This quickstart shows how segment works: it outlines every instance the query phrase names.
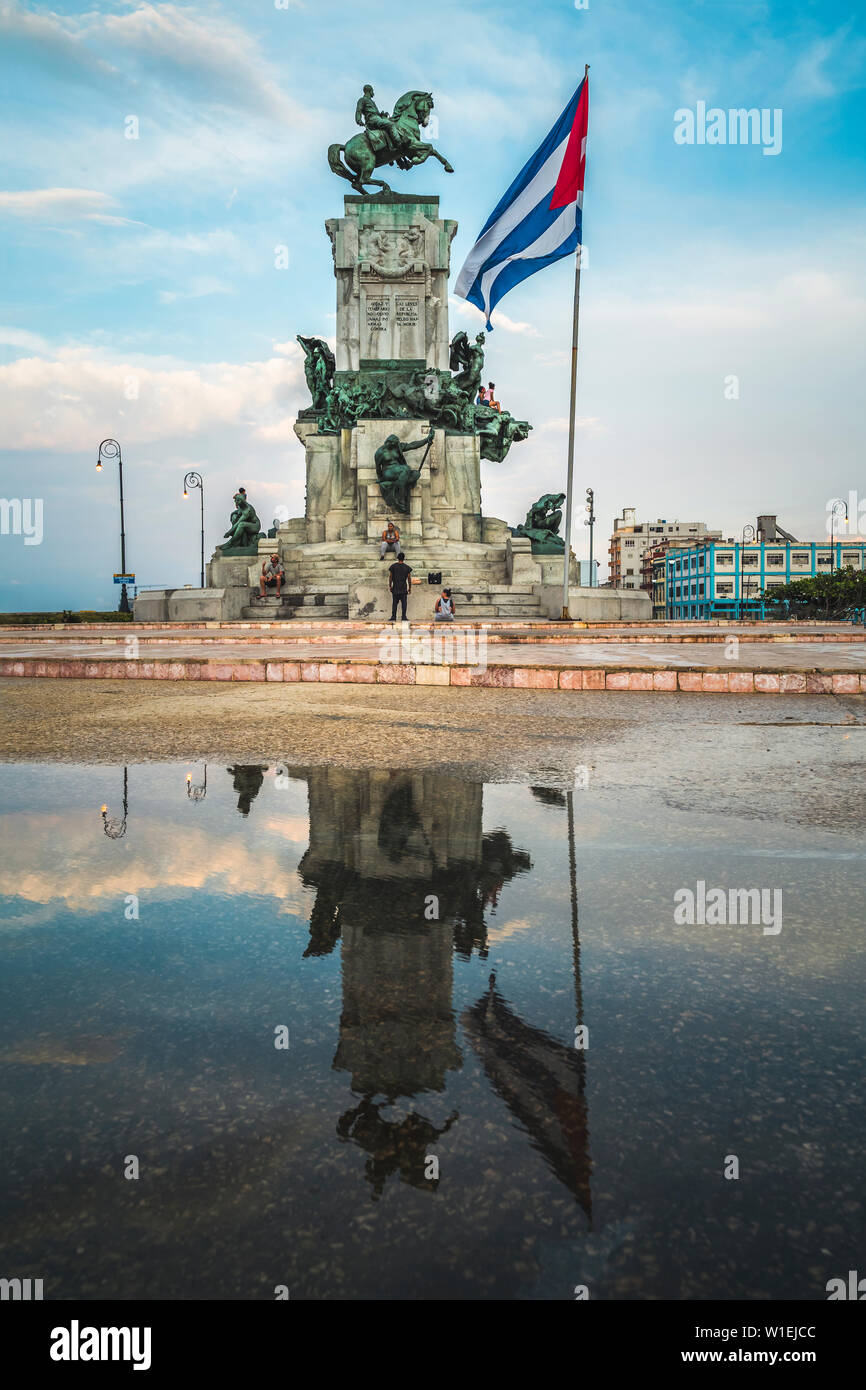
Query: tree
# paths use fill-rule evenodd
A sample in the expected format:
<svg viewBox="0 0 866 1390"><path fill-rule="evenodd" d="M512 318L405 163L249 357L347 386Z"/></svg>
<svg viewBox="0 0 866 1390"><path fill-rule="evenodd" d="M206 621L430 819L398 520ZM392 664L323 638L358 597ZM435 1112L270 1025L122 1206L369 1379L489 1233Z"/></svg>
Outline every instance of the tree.
<svg viewBox="0 0 866 1390"><path fill-rule="evenodd" d="M798 618L841 616L854 607L866 606L866 571L856 571L850 566L830 574L821 574L764 590L762 596L771 616L787 616Z"/></svg>

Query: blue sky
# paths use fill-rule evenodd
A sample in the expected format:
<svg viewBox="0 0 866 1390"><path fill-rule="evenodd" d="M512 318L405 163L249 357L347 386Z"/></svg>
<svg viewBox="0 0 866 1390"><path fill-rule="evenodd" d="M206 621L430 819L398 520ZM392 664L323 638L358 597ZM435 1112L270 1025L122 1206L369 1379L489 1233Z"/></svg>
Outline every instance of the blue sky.
<svg viewBox="0 0 866 1390"><path fill-rule="evenodd" d="M327 170L326 145L352 134L355 100L368 80L385 108L412 86L434 91L437 145L456 168L449 176L435 163L392 178L394 188L440 194L442 215L458 219L452 278L495 203L554 121L590 62L591 100L584 224L589 260L582 284L577 493L594 486L599 520L596 555L604 559L613 516L634 505L640 517L699 518L729 534L767 510L802 539L823 536L828 497L866 494L863 437L866 218L862 153L866 31L853 3L705 3L467 4L222 3L0 4L6 149L0 217L4 291L0 319L0 491L4 497L44 498L44 544L0 535L0 609L114 605L111 575L118 565L116 478L93 469L99 440L114 435L123 443L129 564L143 584L198 582L198 503L179 501L185 469L205 473L208 554L225 529L233 489L243 482L265 521L279 505L303 514L303 453L290 425L306 398L295 334L334 333L334 278L324 219L340 214L345 187ZM503 404L535 426L530 440L482 471L484 512L517 523L537 495L564 485L572 270L567 260L522 284L503 301L486 359ZM782 109L782 152L768 158L758 146L678 146L673 139L675 110L696 105ZM475 323L475 310L452 303L452 332ZM289 269L275 269L274 247L289 247ZM728 377L739 378L739 398L725 398ZM124 138L134 116L139 139Z"/></svg>

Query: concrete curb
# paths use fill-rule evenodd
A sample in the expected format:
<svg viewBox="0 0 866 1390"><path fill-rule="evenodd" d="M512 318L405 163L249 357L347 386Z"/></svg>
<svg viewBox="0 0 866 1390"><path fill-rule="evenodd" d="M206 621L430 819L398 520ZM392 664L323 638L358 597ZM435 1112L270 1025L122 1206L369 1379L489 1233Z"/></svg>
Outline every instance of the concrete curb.
<svg viewBox="0 0 866 1390"><path fill-rule="evenodd" d="M338 658L314 661L295 661L256 659L226 661L204 658L165 660L94 658L29 658L0 658L0 677L306 683L389 684L571 691L613 691L757 694L852 695L866 693L866 674L811 670L741 671L719 670L672 670L569 668L496 664L481 670L464 665L387 664L374 661L359 662Z"/></svg>

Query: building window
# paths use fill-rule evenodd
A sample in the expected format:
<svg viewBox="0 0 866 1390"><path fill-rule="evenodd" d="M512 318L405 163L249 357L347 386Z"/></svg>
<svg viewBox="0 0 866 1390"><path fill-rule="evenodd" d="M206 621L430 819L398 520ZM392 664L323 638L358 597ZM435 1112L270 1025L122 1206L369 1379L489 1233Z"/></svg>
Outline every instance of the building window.
<svg viewBox="0 0 866 1390"><path fill-rule="evenodd" d="M733 567L733 554L729 552L719 552L716 556L716 563L718 567Z"/></svg>
<svg viewBox="0 0 866 1390"><path fill-rule="evenodd" d="M754 552L744 552L742 558L742 566L745 568L758 568L758 555Z"/></svg>
<svg viewBox="0 0 866 1390"><path fill-rule="evenodd" d="M734 587L732 582L720 582L717 586L717 593L720 598L732 596Z"/></svg>
<svg viewBox="0 0 866 1390"><path fill-rule="evenodd" d="M807 553L797 552L791 554L791 560L792 566L803 567L809 567L811 556Z"/></svg>
<svg viewBox="0 0 866 1390"><path fill-rule="evenodd" d="M842 562L844 566L859 567L861 563L859 552L842 552Z"/></svg>
<svg viewBox="0 0 866 1390"><path fill-rule="evenodd" d="M785 558L783 553L779 552L768 553L766 559L767 567L780 568L784 567Z"/></svg>

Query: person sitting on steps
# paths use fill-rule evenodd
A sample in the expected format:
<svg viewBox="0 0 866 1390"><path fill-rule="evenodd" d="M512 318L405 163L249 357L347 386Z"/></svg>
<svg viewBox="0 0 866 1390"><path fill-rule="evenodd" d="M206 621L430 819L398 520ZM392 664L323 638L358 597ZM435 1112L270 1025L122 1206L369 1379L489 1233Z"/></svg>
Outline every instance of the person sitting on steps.
<svg viewBox="0 0 866 1390"><path fill-rule="evenodd" d="M281 586L284 581L285 571L278 554L275 553L263 563L260 579L260 597L265 598L266 585L269 588L276 588L276 597L280 597Z"/></svg>
<svg viewBox="0 0 866 1390"><path fill-rule="evenodd" d="M455 607L450 589L443 589L442 593L436 602L434 610L434 622L453 622L455 614Z"/></svg>
<svg viewBox="0 0 866 1390"><path fill-rule="evenodd" d="M383 560L388 550L392 551L396 554L399 548L400 531L388 517L386 527L382 534L380 553L380 559Z"/></svg>
<svg viewBox="0 0 866 1390"><path fill-rule="evenodd" d="M392 607L391 622L396 621L397 607L399 601L402 611L401 621L406 621L407 615L407 604L408 594L411 589L411 567L405 564L405 553L401 550L398 554L397 562L393 563L389 568L389 586L392 596Z"/></svg>

